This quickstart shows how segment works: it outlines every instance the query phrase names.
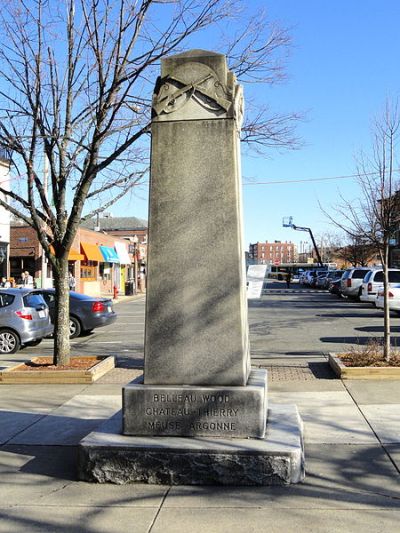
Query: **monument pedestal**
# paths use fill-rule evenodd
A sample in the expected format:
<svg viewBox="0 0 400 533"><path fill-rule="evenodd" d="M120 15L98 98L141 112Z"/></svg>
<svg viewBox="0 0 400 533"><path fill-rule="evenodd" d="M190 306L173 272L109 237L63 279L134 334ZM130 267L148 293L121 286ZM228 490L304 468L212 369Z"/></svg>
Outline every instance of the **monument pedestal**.
<svg viewBox="0 0 400 533"><path fill-rule="evenodd" d="M149 436L177 436L188 437L201 436L210 437L261 438L265 436L267 406L267 374L265 370L256 369L251 371L247 385L243 386L184 386L129 384L123 388L123 431L124 435Z"/></svg>
<svg viewBox="0 0 400 533"><path fill-rule="evenodd" d="M248 486L255 485L281 485L301 482L304 478L304 458L302 428L302 423L295 406L287 404L272 404L268 410L268 419L266 435L263 439L220 438L190 437L152 437L128 436L122 434L122 412L118 413L81 441L79 451L79 478L84 481L123 484L138 482L151 484L222 485Z"/></svg>

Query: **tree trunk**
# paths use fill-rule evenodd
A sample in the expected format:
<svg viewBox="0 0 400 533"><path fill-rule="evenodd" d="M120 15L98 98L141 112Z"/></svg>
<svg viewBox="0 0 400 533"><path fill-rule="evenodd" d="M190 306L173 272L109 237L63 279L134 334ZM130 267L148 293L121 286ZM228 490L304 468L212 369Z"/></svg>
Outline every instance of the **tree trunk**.
<svg viewBox="0 0 400 533"><path fill-rule="evenodd" d="M55 303L54 338L54 345L53 364L59 366L64 365L68 365L70 361L69 316L69 294L68 271L68 258L58 260L58 268L53 270L54 274L54 281L57 297Z"/></svg>
<svg viewBox="0 0 400 533"><path fill-rule="evenodd" d="M383 272L384 294L384 348L383 346L385 360L388 362L390 361L391 353L391 341L390 320L389 299L388 294L389 288L388 269L389 249L389 245L385 241L384 246L384 253Z"/></svg>

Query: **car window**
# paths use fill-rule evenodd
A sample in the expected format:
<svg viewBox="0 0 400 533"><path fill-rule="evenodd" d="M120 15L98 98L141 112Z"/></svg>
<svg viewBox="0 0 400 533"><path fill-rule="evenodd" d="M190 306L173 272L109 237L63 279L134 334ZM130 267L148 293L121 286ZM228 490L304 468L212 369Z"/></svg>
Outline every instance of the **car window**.
<svg viewBox="0 0 400 533"><path fill-rule="evenodd" d="M346 270L343 275L342 278L342 279L346 279L349 278L350 274L353 271L349 270Z"/></svg>
<svg viewBox="0 0 400 533"><path fill-rule="evenodd" d="M367 272L366 270L359 270L357 269L353 271L352 279L363 279L365 276Z"/></svg>
<svg viewBox="0 0 400 533"><path fill-rule="evenodd" d="M39 294L43 297L47 304L52 304L55 300L55 295L54 293L50 293L46 292L47 293L41 293Z"/></svg>
<svg viewBox="0 0 400 533"><path fill-rule="evenodd" d="M11 305L15 298L13 295L7 294L2 294L4 293L0 294L0 308L7 307L5 306Z"/></svg>
<svg viewBox="0 0 400 533"><path fill-rule="evenodd" d="M43 305L45 303L43 298L42 295L29 293L23 297L24 305L26 307L35 307L39 305Z"/></svg>
<svg viewBox="0 0 400 533"><path fill-rule="evenodd" d="M370 279L372 275L372 271L370 271L365 275L364 280L364 282L368 282Z"/></svg>
<svg viewBox="0 0 400 533"><path fill-rule="evenodd" d="M383 271L377 271L375 274L374 278L374 282L383 282Z"/></svg>
<svg viewBox="0 0 400 533"><path fill-rule="evenodd" d="M396 282L396 283L400 282L400 271L389 271L389 282Z"/></svg>

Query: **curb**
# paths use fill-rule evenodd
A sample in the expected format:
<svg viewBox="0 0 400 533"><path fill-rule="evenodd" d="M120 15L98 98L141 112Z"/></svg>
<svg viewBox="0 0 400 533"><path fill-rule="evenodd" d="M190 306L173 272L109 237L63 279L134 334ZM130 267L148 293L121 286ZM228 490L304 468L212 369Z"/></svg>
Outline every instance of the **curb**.
<svg viewBox="0 0 400 533"><path fill-rule="evenodd" d="M112 299L113 305L124 302L128 302L132 301L139 300L146 297L146 293L143 293L134 295L130 296L127 296L121 295L116 299Z"/></svg>

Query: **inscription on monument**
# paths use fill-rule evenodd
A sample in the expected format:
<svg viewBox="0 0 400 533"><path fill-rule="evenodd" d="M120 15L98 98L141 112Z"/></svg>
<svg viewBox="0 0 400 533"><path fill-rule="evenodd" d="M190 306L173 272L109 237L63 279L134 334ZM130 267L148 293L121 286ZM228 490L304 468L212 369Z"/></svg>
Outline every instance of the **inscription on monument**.
<svg viewBox="0 0 400 533"><path fill-rule="evenodd" d="M157 429L182 429L186 426L194 432L199 430L210 431L236 431L238 425L231 419L237 417L239 412L239 408L225 407L221 407L221 405L228 405L230 400L229 395L215 394L204 394L200 395L192 394L179 394L175 395L167 394L154 394L152 399L154 404L153 406L146 406L144 414L147 427L152 430Z"/></svg>
<svg viewBox="0 0 400 533"><path fill-rule="evenodd" d="M187 392L171 388L167 391L153 386L128 385L124 390L124 434L148 435L213 436L242 437L247 435L255 428L255 436L262 436L265 428L266 407L265 402L265 391L250 388L242 388L210 390L210 388L192 388Z"/></svg>

